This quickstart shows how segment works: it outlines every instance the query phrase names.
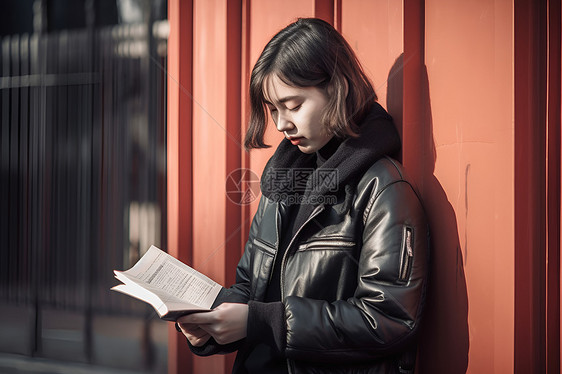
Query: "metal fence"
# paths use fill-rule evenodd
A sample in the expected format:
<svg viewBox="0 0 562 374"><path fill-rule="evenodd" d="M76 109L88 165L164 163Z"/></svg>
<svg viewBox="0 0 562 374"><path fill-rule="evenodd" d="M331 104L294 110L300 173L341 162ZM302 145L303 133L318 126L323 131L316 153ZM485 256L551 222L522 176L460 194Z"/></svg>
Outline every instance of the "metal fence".
<svg viewBox="0 0 562 374"><path fill-rule="evenodd" d="M112 270L129 268L152 243L165 247L166 177L166 21L160 21L150 27L146 24L122 25L107 28L5 37L1 40L0 116L1 132L0 147L0 305L25 305L33 307L37 331L42 309L46 307L83 313L88 319L92 314L141 315L149 313L145 305L107 290L115 283Z"/></svg>

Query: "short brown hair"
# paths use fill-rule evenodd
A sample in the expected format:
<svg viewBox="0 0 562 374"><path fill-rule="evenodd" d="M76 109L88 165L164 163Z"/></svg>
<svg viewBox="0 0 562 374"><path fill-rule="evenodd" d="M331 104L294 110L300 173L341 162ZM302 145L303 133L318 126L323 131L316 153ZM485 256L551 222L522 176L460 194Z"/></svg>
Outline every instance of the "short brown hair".
<svg viewBox="0 0 562 374"><path fill-rule="evenodd" d="M328 23L320 19L312 18L301 18L278 32L264 48L252 71L250 82L250 97L251 111L250 120L244 143L246 149L270 147L263 140L267 121L267 113L264 94L264 82L269 75L275 74L285 83L291 86L306 87L314 86L324 89L328 95L329 99L323 118L328 131L338 137L357 136L357 126L364 117L377 97L370 81L364 72L355 54L342 35Z"/></svg>

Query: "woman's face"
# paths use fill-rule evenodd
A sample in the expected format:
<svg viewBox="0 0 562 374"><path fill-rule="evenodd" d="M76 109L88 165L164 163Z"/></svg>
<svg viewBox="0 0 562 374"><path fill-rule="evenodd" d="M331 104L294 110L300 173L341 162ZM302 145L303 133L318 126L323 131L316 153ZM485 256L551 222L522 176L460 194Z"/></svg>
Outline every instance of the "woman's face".
<svg viewBox="0 0 562 374"><path fill-rule="evenodd" d="M322 148L334 136L326 133L325 126L321 121L328 99L324 90L316 87L297 87L286 85L277 75L272 74L264 82L264 95L273 120L278 130L304 153L311 154Z"/></svg>

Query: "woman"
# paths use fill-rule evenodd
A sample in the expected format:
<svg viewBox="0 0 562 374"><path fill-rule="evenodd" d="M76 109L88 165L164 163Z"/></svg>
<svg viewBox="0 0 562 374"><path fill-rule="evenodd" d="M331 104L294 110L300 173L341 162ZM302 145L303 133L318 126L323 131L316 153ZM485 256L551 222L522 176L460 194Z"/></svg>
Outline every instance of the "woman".
<svg viewBox="0 0 562 374"><path fill-rule="evenodd" d="M426 285L428 257L428 227L421 203L399 164L390 157L399 151L400 140L391 118L377 102L375 93L349 45L331 25L319 19L300 19L275 35L265 48L252 71L250 86L251 118L245 144L247 149L266 147L263 137L269 112L277 128L285 137L264 169L261 182L262 196L243 255L237 267L236 284L220 293L211 312L180 317L177 326L187 337L193 352L202 355L238 351L233 373L395 373L414 372L415 338L419 325Z"/></svg>

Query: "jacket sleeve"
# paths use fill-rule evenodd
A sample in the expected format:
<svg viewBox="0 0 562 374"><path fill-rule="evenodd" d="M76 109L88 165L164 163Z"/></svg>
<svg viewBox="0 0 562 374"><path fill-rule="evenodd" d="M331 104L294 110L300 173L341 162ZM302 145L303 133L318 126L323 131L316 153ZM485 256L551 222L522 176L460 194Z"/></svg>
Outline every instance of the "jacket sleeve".
<svg viewBox="0 0 562 374"><path fill-rule="evenodd" d="M237 303L243 303L247 304L249 300L251 287L250 282L251 266L253 254L253 239L256 235L263 213L263 206L266 198L262 196L256 214L255 214L250 227L249 238L246 243L244 252L237 266L236 275L236 283L229 288L223 288L220 292L212 307L212 309L226 302ZM225 345L219 345L212 337L206 344L200 347L195 347L188 342L189 347L194 354L201 356L209 356L215 354L222 354L234 352L239 348L243 340Z"/></svg>
<svg viewBox="0 0 562 374"><path fill-rule="evenodd" d="M419 200L411 185L404 181L398 181L388 186L370 200L374 202L365 210L361 252L359 258L356 290L352 298L329 303L325 301L291 296L285 299L285 315L287 323L286 356L297 360L331 362L356 362L374 359L403 350L414 336L420 320L427 276L429 231L424 212Z"/></svg>

